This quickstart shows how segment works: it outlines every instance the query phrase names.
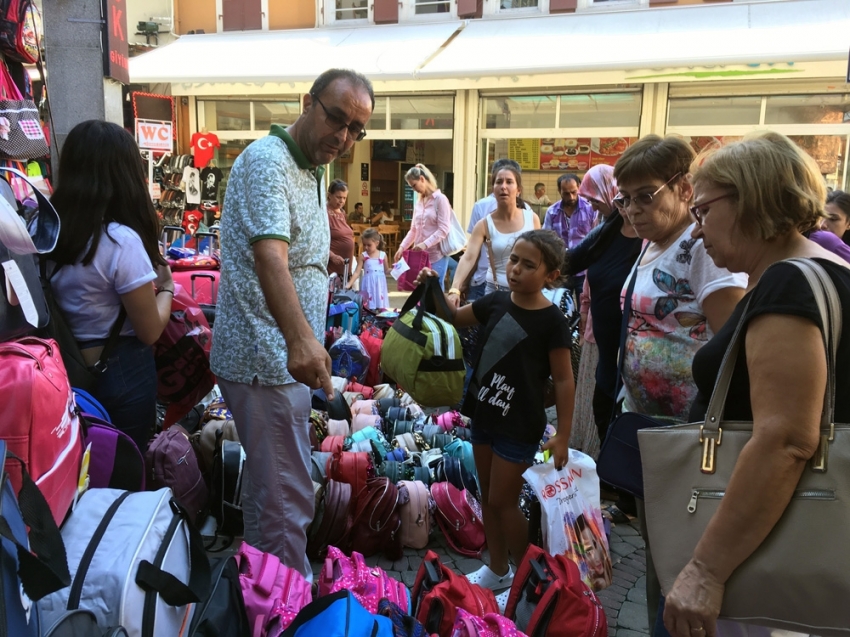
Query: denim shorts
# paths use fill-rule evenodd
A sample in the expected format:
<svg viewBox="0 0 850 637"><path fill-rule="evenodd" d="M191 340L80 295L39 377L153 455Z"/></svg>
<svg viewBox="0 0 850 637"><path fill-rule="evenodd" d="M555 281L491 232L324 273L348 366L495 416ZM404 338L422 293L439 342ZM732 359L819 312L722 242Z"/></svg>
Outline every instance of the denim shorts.
<svg viewBox="0 0 850 637"><path fill-rule="evenodd" d="M513 440L497 434L494 434L473 426L471 433L471 441L473 445L489 445L494 454L507 461L512 463L532 465L534 461L535 454L539 451L539 444L535 443L526 443Z"/></svg>

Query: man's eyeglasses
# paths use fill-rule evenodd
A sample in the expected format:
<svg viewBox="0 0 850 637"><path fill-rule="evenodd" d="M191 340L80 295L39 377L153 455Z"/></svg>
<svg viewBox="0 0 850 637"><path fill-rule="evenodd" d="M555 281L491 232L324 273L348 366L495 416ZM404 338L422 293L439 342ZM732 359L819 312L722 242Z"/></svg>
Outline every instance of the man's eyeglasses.
<svg viewBox="0 0 850 637"><path fill-rule="evenodd" d="M708 205L729 197L737 197L736 193L728 193L689 208L690 212L696 221L697 225L701 227L705 216L709 212Z"/></svg>
<svg viewBox="0 0 850 637"><path fill-rule="evenodd" d="M326 122L335 132L339 132L345 128L348 132L348 135L356 141L360 141L364 139L366 135L365 128L357 124L352 123L350 124L329 112L327 108L321 101L317 95L312 94L313 99L321 106L325 113L326 118Z"/></svg>
<svg viewBox="0 0 850 637"><path fill-rule="evenodd" d="M616 207L621 210L625 210L630 207L632 203L636 203L644 207L651 205L655 196L663 190L667 186L681 175L681 171L677 173L652 193L642 193L638 194L633 197L625 196L619 196L614 198L613 202Z"/></svg>

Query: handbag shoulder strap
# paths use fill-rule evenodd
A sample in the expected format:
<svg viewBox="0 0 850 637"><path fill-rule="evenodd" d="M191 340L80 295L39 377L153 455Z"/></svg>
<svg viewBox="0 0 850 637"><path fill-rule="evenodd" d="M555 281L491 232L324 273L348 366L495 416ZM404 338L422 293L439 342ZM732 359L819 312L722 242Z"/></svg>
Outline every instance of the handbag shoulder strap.
<svg viewBox="0 0 850 637"><path fill-rule="evenodd" d="M617 379L615 387L614 398L616 402L623 385L622 375L624 370L625 352L625 348L631 311L632 299L638 273L638 268L643 257L648 249L650 243L648 241L641 251L636 261L630 277L625 296L621 325L618 360L618 370Z"/></svg>
<svg viewBox="0 0 850 637"><path fill-rule="evenodd" d="M835 370L838 344L841 338L842 318L842 311L837 291L833 282L823 267L811 259L795 258L782 261L798 267L806 278L814 294L823 327L822 334L827 356L827 384L821 422L821 431L829 432L833 421L835 400ZM717 434L722 420L727 396L742 341L742 335L749 305L749 301L745 307L723 359L717 381L713 390L706 415L704 429L706 434Z"/></svg>

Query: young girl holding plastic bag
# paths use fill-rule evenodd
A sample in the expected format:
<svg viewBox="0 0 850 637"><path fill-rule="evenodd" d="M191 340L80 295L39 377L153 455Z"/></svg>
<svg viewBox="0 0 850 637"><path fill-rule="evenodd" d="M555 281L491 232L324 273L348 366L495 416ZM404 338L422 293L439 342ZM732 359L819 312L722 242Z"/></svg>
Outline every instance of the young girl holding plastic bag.
<svg viewBox="0 0 850 637"><path fill-rule="evenodd" d="M499 290L459 309L448 303L452 316L446 318L459 328L481 324L479 346L462 412L472 418L472 444L481 490L483 520L491 563L466 576L472 582L496 591L510 587L515 573L509 563L509 555L519 564L528 546L528 523L518 505L524 472L532 463L547 422L544 406L544 388L550 375L554 380L559 434L543 446L552 451L555 465L560 468L566 464L575 390L570 357L570 330L564 314L543 295L543 289L553 285L559 278L565 251L563 241L549 230L533 230L521 234L512 247L506 268L509 290ZM434 272L427 270L420 274L419 281Z"/></svg>
<svg viewBox="0 0 850 637"><path fill-rule="evenodd" d="M523 475L540 500L544 549L552 555L565 555L577 564L584 582L595 591L605 588L612 583L612 566L600 506L600 491L595 462L588 455L570 448L568 463L559 469L551 461L528 468Z"/></svg>

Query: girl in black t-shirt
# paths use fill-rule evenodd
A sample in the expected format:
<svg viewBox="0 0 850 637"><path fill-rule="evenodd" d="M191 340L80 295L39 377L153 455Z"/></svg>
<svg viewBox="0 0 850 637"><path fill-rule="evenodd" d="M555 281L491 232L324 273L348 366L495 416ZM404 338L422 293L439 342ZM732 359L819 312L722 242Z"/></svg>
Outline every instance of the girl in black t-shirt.
<svg viewBox="0 0 850 637"><path fill-rule="evenodd" d="M575 391L570 352L570 331L565 315L541 292L559 279L565 252L563 241L551 230L531 230L519 236L512 248L506 268L509 289L497 291L458 309L449 303L452 313L448 319L457 327L483 325L470 384L462 411L472 417L472 444L481 488L483 519L491 563L466 577L472 582L496 590L510 587L514 573L509 563L509 552L517 564L527 549L527 522L518 505L524 472L532 462L545 428L544 389L550 374L554 381L559 433L544 445L543 449L552 451L556 468L564 467L567 460ZM419 277L434 274L429 270Z"/></svg>

